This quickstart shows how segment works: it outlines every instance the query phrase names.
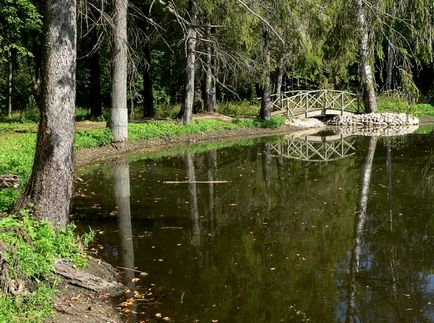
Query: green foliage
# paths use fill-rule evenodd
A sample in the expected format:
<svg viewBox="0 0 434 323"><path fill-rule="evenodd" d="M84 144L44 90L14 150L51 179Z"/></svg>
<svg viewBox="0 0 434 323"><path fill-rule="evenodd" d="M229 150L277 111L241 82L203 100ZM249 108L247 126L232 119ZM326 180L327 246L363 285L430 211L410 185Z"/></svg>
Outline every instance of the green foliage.
<svg viewBox="0 0 434 323"><path fill-rule="evenodd" d="M0 322L21 322L26 321L41 322L52 313L52 304L55 293L53 287L55 283L53 272L53 267L55 259L64 259L72 262L79 267L84 267L88 262L82 248L92 239L92 232L88 234L81 240L74 235L74 226L70 225L66 229L55 232L50 222L35 220L32 216L32 210L24 209L17 215L10 215L0 220L0 242L7 247L6 257L9 263L9 274L10 278L19 277L29 282L37 283L37 289L28 296L21 296L15 297L4 295L0 296Z"/></svg>
<svg viewBox="0 0 434 323"><path fill-rule="evenodd" d="M259 105L257 102L253 103L245 100L244 101L236 102L227 101L229 102L218 103L217 110L218 113L230 116L256 116L258 113L259 109Z"/></svg>
<svg viewBox="0 0 434 323"><path fill-rule="evenodd" d="M36 290L28 297L17 296L19 297L0 296L0 322L43 322L46 317L50 316L53 312L52 302L56 291L51 287L45 284L40 284Z"/></svg>
<svg viewBox="0 0 434 323"><path fill-rule="evenodd" d="M419 103L418 104L410 103L404 99L406 98L398 92L390 92L380 96L378 99L378 108L379 112L384 112L407 113L413 114L417 117L423 119L430 118L434 118L434 106L429 104Z"/></svg>
<svg viewBox="0 0 434 323"><path fill-rule="evenodd" d="M77 131L75 135L75 149L91 148L100 147L111 143L111 131L107 128L99 128L97 129L93 129L89 131Z"/></svg>
<svg viewBox="0 0 434 323"><path fill-rule="evenodd" d="M41 16L36 7L30 0L3 0L2 4L0 7L0 63L6 61L6 53L12 50L14 50L22 55L28 55L32 56L31 52L26 47L22 42L24 33L28 32L32 30L40 31L42 26Z"/></svg>

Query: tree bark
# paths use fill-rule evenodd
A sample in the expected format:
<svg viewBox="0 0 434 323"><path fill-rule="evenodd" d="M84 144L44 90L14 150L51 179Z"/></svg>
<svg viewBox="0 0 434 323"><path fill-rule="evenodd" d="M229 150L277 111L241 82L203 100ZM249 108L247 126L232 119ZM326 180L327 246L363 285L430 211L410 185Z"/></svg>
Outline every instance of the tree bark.
<svg viewBox="0 0 434 323"><path fill-rule="evenodd" d="M12 116L12 103L13 77L13 57L12 52L13 51L9 50L8 55L9 60L8 61L8 118L11 118Z"/></svg>
<svg viewBox="0 0 434 323"><path fill-rule="evenodd" d="M44 41L41 115L37 138L37 144L31 177L21 199L17 202L17 207L23 207L31 201L34 205L36 218L51 221L55 228L64 228L68 222L69 209L72 190L73 160L74 125L76 74L76 0L46 0L44 10Z"/></svg>
<svg viewBox="0 0 434 323"><path fill-rule="evenodd" d="M276 97L280 97L281 92L282 88L283 79L284 69L284 59L282 56L279 60L279 62L277 72L276 87L275 91Z"/></svg>
<svg viewBox="0 0 434 323"><path fill-rule="evenodd" d="M192 116L194 100L195 84L195 70L196 52L195 54L196 46L196 41L197 33L194 27L196 22L197 6L196 0L189 0L190 12L190 18L191 16L190 24L187 31L186 49L187 55L186 77L185 94L183 111L181 119L183 124L190 124L192 121Z"/></svg>
<svg viewBox="0 0 434 323"><path fill-rule="evenodd" d="M389 92L392 88L393 77L393 73L395 62L395 51L392 45L389 40L388 45L388 54L386 66L386 73L385 90Z"/></svg>
<svg viewBox="0 0 434 323"><path fill-rule="evenodd" d="M206 81L206 87L205 85L206 98L205 103L206 107L206 111L211 113L215 112L216 102L216 85L214 69L213 49L213 45L209 38L206 46L207 48L207 58ZM207 26L207 35L210 36L211 34L211 27Z"/></svg>
<svg viewBox="0 0 434 323"><path fill-rule="evenodd" d="M371 64L372 59L371 59L369 39L369 35L366 17L366 13L364 4L364 0L357 0L357 15L359 31L359 50L361 69L361 82L363 94L363 100L366 113L371 113L376 112L377 108L377 104L375 86L375 82Z"/></svg>
<svg viewBox="0 0 434 323"><path fill-rule="evenodd" d="M112 102L111 111L111 119L110 126L112 133L112 143L122 149L126 148L128 137L128 120L127 97L127 57L128 53L127 24L127 10L128 0L114 0L114 24L113 47L112 85L111 102Z"/></svg>
<svg viewBox="0 0 434 323"><path fill-rule="evenodd" d="M271 120L271 88L270 65L270 59L269 36L269 32L267 28L268 27L264 27L263 36L263 59L264 65L262 91L262 96L260 114L259 116L261 120Z"/></svg>
<svg viewBox="0 0 434 323"><path fill-rule="evenodd" d="M151 63L152 59L151 54L151 47L149 43L145 43L144 52L146 62L145 66L143 70L143 84L144 88L143 93L143 112L145 118L153 118L155 115L155 110L153 100L154 100L153 95L153 85L151 69Z"/></svg>

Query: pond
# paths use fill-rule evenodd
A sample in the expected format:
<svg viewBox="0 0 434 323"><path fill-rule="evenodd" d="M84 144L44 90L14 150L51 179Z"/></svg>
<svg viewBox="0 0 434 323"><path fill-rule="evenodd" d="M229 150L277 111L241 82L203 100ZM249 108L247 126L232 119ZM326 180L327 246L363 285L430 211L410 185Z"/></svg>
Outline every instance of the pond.
<svg viewBox="0 0 434 323"><path fill-rule="evenodd" d="M73 203L74 221L81 231L94 230L96 234L93 249L98 256L121 269L123 280L136 294L123 304L129 322L138 322L147 318L158 318L181 322L434 322L434 139L433 135L412 135L382 138L337 136L329 133L317 135L294 138L285 136L192 146L145 154L126 156L111 164L98 164L79 171Z"/></svg>

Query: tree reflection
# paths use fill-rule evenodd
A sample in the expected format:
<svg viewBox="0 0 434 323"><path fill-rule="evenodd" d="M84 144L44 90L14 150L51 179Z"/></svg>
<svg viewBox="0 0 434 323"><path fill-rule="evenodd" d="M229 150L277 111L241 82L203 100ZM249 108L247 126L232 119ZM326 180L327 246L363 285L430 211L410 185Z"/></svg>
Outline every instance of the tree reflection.
<svg viewBox="0 0 434 323"><path fill-rule="evenodd" d="M133 237L131 221L130 198L130 176L129 171L128 156L124 155L119 162L114 165L114 192L116 204L118 211L118 220L120 240L120 245L122 260L122 266L127 268L134 269L134 252ZM131 282L131 279L135 277L133 271L126 271L125 276L126 282Z"/></svg>
<svg viewBox="0 0 434 323"><path fill-rule="evenodd" d="M191 241L192 245L196 246L196 247L200 246L201 239L200 238L200 231L199 215L197 199L196 177L195 173L194 158L192 153L189 152L185 154L185 160L187 171L188 188L190 199L190 212L192 224L192 236Z"/></svg>
<svg viewBox="0 0 434 323"><path fill-rule="evenodd" d="M372 172L372 168L377 142L377 137L370 137L369 141L366 158L362 168L362 174L358 204L355 216L354 237L354 243L350 261L350 281L348 293L349 297L348 304L346 322L358 322L356 311L356 276L361 268L361 261L363 232L367 217L367 209L369 190Z"/></svg>

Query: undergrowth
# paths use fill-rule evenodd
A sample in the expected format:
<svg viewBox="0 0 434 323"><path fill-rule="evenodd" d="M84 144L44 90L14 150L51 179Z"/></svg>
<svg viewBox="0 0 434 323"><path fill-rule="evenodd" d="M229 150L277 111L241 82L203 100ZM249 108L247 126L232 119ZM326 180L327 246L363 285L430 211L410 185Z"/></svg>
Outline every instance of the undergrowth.
<svg viewBox="0 0 434 323"><path fill-rule="evenodd" d="M2 291L0 298L0 322L41 322L52 313L57 279L53 273L54 260L63 259L70 261L79 267L84 267L87 262L83 249L92 237L92 233L87 234L80 239L74 235L74 226L70 225L66 229L56 232L50 222L34 220L31 209L23 209L16 215L10 215L0 220L0 243L2 251L0 257L2 264L1 280ZM12 293L10 282L20 282L23 287L20 293Z"/></svg>

